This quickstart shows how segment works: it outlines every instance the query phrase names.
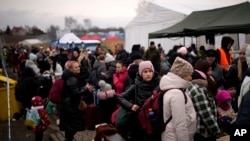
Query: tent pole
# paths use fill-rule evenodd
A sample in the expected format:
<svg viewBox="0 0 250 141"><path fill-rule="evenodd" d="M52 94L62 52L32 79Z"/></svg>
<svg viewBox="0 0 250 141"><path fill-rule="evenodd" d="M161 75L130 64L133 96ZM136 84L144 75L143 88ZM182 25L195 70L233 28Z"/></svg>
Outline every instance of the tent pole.
<svg viewBox="0 0 250 141"><path fill-rule="evenodd" d="M237 33L238 43L238 48L236 49L240 50L240 44L239 33Z"/></svg>
<svg viewBox="0 0 250 141"><path fill-rule="evenodd" d="M185 37L184 35L183 42L183 46L185 46Z"/></svg>

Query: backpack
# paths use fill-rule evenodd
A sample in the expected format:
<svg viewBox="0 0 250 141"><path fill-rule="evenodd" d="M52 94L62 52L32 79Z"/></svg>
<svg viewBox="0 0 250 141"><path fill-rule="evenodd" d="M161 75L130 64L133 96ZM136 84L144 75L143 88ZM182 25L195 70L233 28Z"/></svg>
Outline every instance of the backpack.
<svg viewBox="0 0 250 141"><path fill-rule="evenodd" d="M139 121L144 132L149 135L159 135L164 131L165 131L166 126L170 121L172 119L172 115L166 122L164 122L163 115L163 97L166 92L171 89L169 89L164 91L156 90L153 91L153 95L147 99L142 107L142 109L141 107L138 114L139 118ZM187 102L187 97L183 90L181 89L180 89L183 93L185 100L185 105Z"/></svg>
<svg viewBox="0 0 250 141"><path fill-rule="evenodd" d="M60 79L56 79L51 88L49 94L49 100L54 103L56 104L60 104L62 101L62 93L64 81L62 78L58 78Z"/></svg>

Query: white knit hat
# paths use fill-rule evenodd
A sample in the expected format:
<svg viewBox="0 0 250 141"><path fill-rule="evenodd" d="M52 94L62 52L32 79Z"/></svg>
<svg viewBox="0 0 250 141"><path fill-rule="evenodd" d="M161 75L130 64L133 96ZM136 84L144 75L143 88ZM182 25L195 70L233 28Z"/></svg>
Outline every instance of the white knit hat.
<svg viewBox="0 0 250 141"><path fill-rule="evenodd" d="M109 63L115 60L113 56L109 53L106 53L105 60L104 59L105 63Z"/></svg>

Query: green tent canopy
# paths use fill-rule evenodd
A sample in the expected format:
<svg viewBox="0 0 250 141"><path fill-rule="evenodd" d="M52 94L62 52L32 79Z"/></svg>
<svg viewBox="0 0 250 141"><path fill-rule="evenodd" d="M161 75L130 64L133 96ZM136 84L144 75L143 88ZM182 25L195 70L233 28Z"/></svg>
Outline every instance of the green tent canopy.
<svg viewBox="0 0 250 141"><path fill-rule="evenodd" d="M235 5L221 8L220 8L209 10L199 11L195 11L193 12L183 20L180 22L168 28L158 31L149 34L149 38L156 38L173 37L196 36L211 34L236 33L250 33L250 4L249 2L246 2Z"/></svg>

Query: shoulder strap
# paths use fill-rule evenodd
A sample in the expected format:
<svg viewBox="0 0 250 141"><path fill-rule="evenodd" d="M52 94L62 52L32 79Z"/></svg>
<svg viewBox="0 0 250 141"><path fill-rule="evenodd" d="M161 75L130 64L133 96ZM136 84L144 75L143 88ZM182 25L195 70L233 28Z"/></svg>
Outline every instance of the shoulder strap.
<svg viewBox="0 0 250 141"><path fill-rule="evenodd" d="M187 100L187 95L185 94L184 89L181 89L180 87L180 89L182 92L184 96L185 102L186 105L188 98Z"/></svg>

